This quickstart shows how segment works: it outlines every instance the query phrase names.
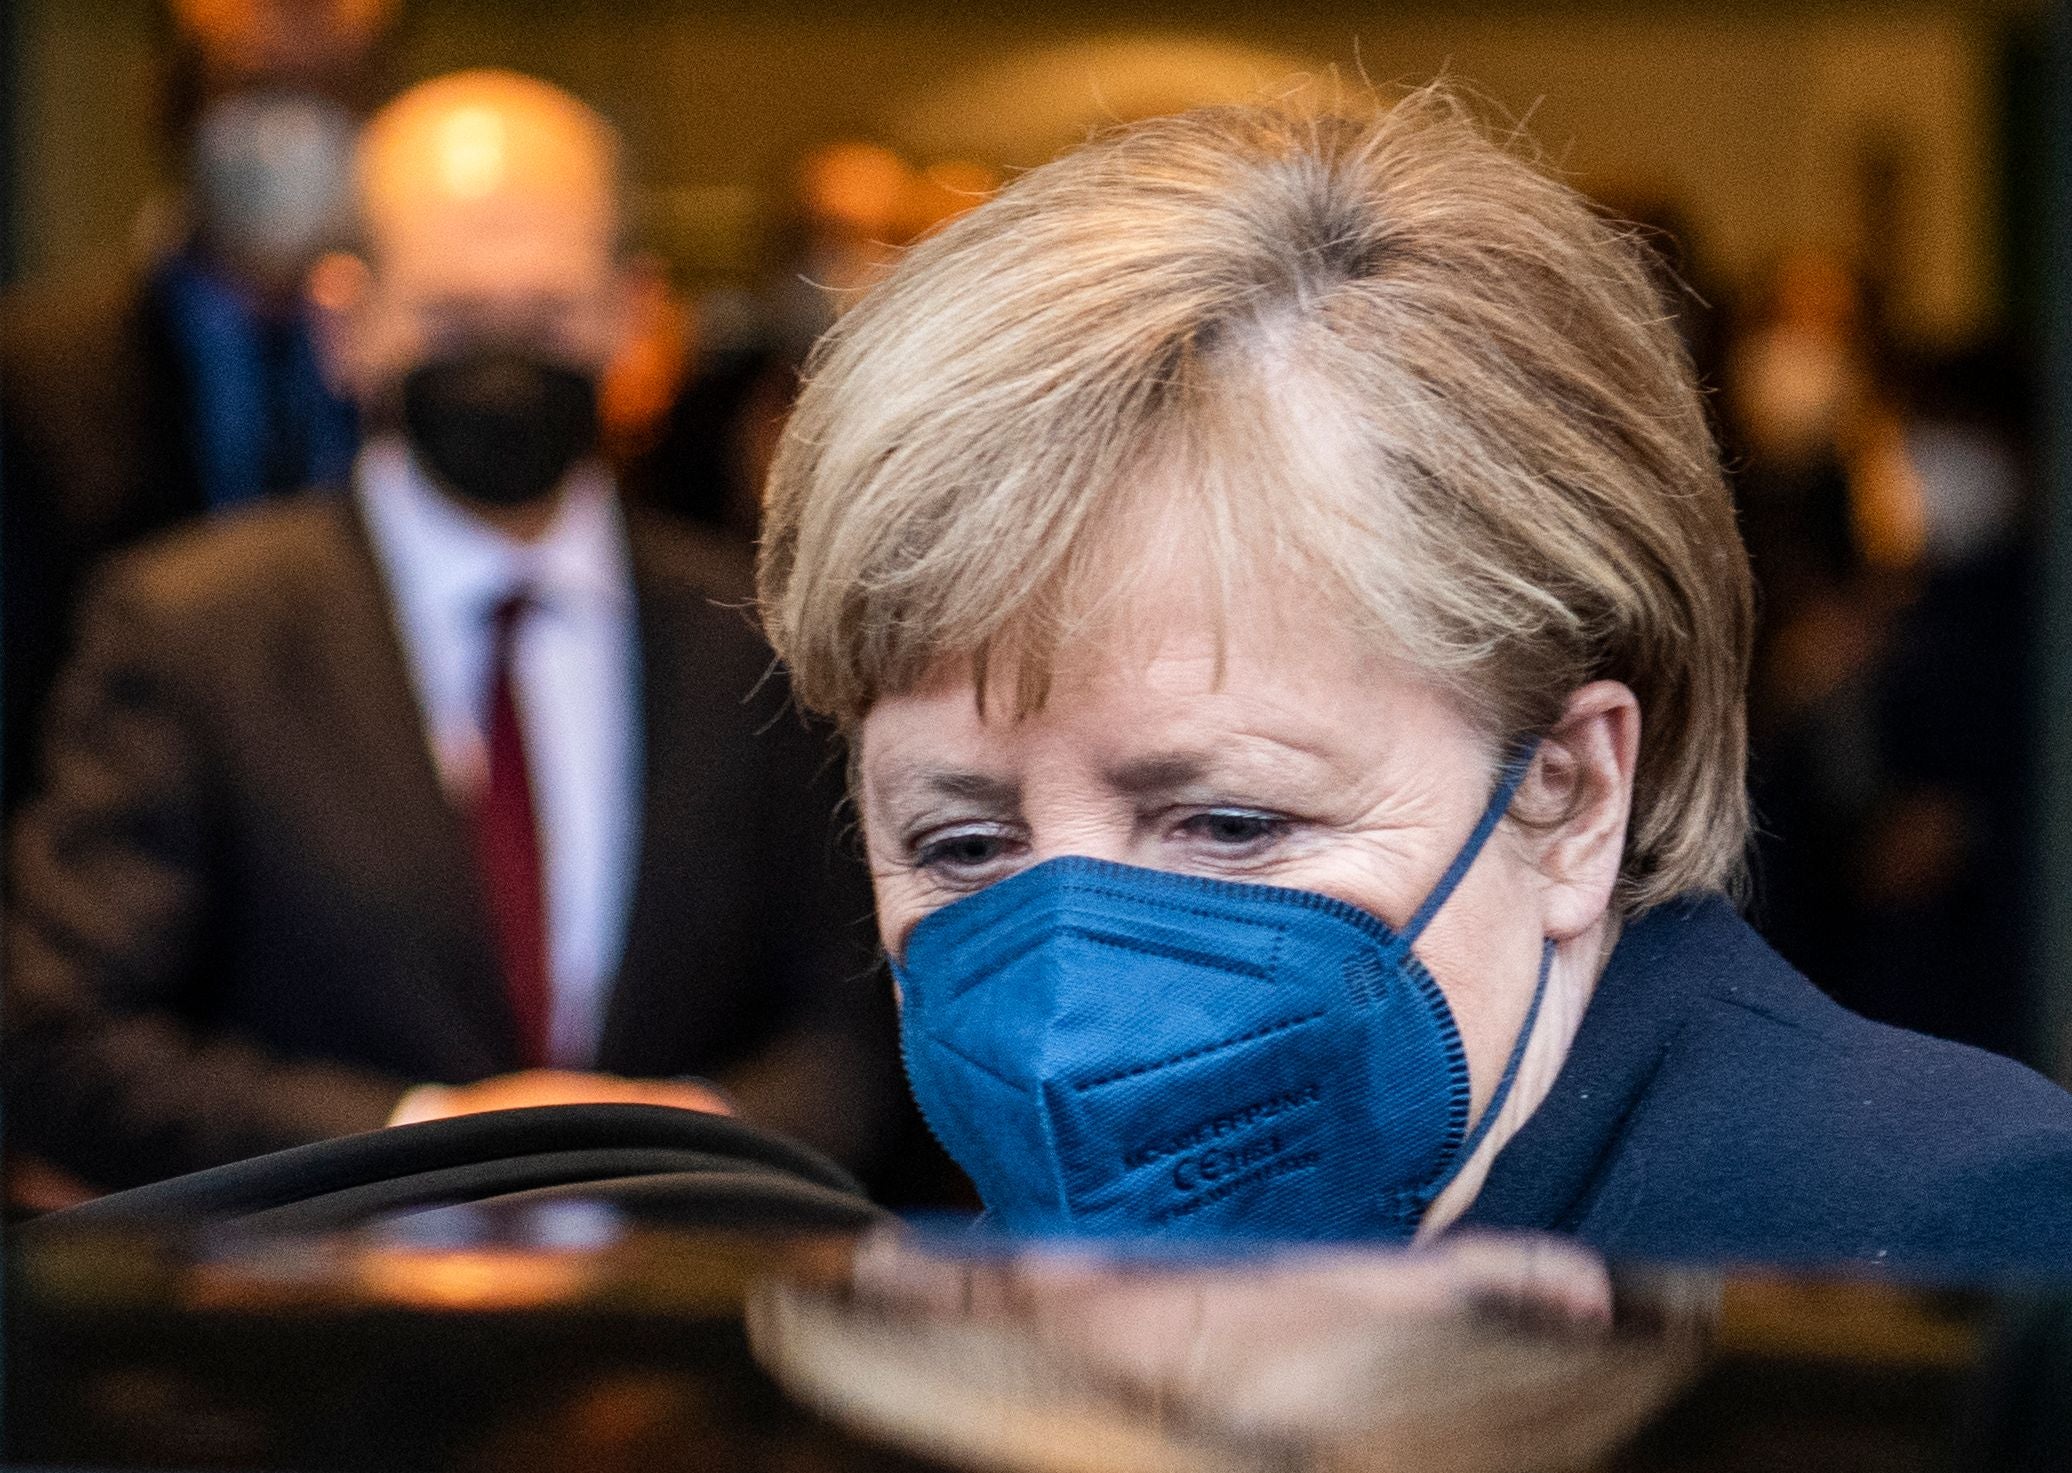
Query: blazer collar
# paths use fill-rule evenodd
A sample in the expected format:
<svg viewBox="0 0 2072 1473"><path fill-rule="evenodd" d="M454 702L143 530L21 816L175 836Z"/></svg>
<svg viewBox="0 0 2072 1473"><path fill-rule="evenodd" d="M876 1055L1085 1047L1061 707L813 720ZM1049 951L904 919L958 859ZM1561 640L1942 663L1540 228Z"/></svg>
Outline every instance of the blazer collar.
<svg viewBox="0 0 2072 1473"><path fill-rule="evenodd" d="M1787 965L1759 939L1724 897L1704 894L1670 902L1629 921L1599 982L1556 1082L1544 1101L1498 1156L1483 1187L1455 1226L1564 1231L1579 1220L1634 1111L1643 1099L1678 1034L1691 1025L1703 1000L1724 990L1746 995L1762 992Z"/></svg>
<svg viewBox="0 0 2072 1473"><path fill-rule="evenodd" d="M338 780L391 796L385 808L393 816L383 844L391 867L413 876L442 922L431 939L433 972L452 988L494 1056L518 1059L519 1045L488 931L465 821L447 797L426 739L423 716L409 672L394 607L363 513L355 498L340 495L335 502L344 537L336 606L312 605L324 612L318 627L329 671L320 691L335 703L328 726L338 744Z"/></svg>
<svg viewBox="0 0 2072 1473"><path fill-rule="evenodd" d="M624 1056L627 1033L644 1026L643 999L657 990L680 985L682 960L676 949L682 896L677 885L686 794L706 785L743 781L742 771L714 761L714 754L728 749L727 730L708 670L720 624L748 619L735 605L746 593L720 576L708 587L673 563L637 514L623 521L641 664L639 710L641 750L636 867L618 966L607 996L598 1051L601 1068ZM490 941L464 820L445 795L428 745L393 606L361 503L340 497L351 571L331 642L342 674L331 683L358 696L339 716L341 738L352 742L366 777L400 796L393 861L418 875L452 923L440 955L448 976L496 1055L517 1064L518 1042Z"/></svg>
<svg viewBox="0 0 2072 1473"><path fill-rule="evenodd" d="M720 755L729 750L708 668L707 632L716 613L705 590L690 586L659 563L640 518L628 518L629 553L641 658L640 701L641 779L633 857L635 866L618 965L601 1021L597 1057L601 1068L615 1068L627 1053L629 1031L648 1026L647 1004L658 990L681 985L683 959L677 946L685 897L679 884L683 846L702 841L683 831L682 817L693 793L708 784L742 780Z"/></svg>

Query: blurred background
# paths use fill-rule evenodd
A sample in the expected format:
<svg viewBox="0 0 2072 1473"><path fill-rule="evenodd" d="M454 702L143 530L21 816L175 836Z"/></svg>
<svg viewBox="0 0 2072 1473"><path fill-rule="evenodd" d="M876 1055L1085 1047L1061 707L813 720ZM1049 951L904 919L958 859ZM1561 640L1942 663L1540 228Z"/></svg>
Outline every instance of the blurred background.
<svg viewBox="0 0 2072 1473"><path fill-rule="evenodd" d="M2052 294L2051 16L2043 3L1414 3L926 5L910 1L360 0L367 52L352 59L354 106L456 67L505 66L566 86L623 130L641 298L640 332L603 384L605 436L628 496L695 523L752 535L760 475L812 338L898 248L1100 124L1312 82L1350 94L1450 74L1532 135L1561 173L1647 237L1712 397L1762 591L1763 621L1752 698L1760 840L1751 912L1773 941L1830 993L1865 1014L2058 1066L2071 932L2055 900L2053 681L2072 681L2054 662L2044 402ZM0 266L14 291L120 271L163 247L179 218L181 60L172 15L159 0L9 0L0 136Z"/></svg>
<svg viewBox="0 0 2072 1473"><path fill-rule="evenodd" d="M1348 87L1453 74L1522 119L1577 182L1605 194L1676 207L1719 282L1740 297L1791 247L1829 247L1878 275L1893 330L1942 344L1969 341L2012 318L2024 173L2040 135L2028 84L2045 7L2019 0L1961 3L1446 3L1226 5L674 4L659 0L417 0L398 6L387 64L396 85L464 66L503 65L559 82L602 109L625 131L645 236L694 289L751 281L785 171L808 148L838 138L870 139L902 150L913 164L1033 165L1095 123L1276 88L1293 75L1336 69ZM8 268L16 278L122 249L160 176L154 90L168 21L154 0L17 0L10 8Z"/></svg>

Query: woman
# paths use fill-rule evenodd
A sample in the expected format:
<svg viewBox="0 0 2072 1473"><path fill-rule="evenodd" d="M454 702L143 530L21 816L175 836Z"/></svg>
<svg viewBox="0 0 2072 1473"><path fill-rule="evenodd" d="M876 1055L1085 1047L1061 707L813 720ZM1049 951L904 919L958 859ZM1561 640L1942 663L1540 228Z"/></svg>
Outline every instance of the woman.
<svg viewBox="0 0 2072 1473"><path fill-rule="evenodd" d="M825 340L772 474L761 584L767 626L806 703L844 725L916 1098L1004 1227L1072 1233L1403 1240L1470 1223L1568 1232L1612 1254L1976 1267L2072 1259L2072 1097L2010 1062L1876 1026L1836 1009L1762 944L1731 906L1747 836L1743 702L1751 619L1748 571L1694 381L1639 252L1570 191L1488 141L1444 93L1422 92L1372 121L1263 109L1211 110L1124 130L1030 174L914 250Z"/></svg>

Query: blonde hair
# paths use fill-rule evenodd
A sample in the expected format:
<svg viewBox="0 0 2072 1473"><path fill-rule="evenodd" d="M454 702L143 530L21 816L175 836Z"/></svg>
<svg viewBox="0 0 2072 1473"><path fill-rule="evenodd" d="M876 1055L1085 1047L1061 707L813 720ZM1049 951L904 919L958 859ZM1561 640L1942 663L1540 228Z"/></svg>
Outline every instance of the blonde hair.
<svg viewBox="0 0 2072 1473"><path fill-rule="evenodd" d="M1693 374L1640 245L1597 216L1578 195L1491 139L1452 94L1430 87L1369 118L1279 106L1208 109L1121 129L1030 173L910 252L823 340L771 472L759 583L765 623L804 703L852 729L879 697L911 688L943 660L1013 651L1022 706L1040 703L1052 658L1114 593L1118 548L1145 541L1146 519L1183 511L1198 560L1226 590L1252 577L1299 578L1328 595L1343 617L1446 687L1492 738L1515 739L1551 726L1572 691L1595 678L1631 686L1643 716L1620 896L1627 910L1738 880L1746 838L1744 694L1752 623L1750 576Z"/></svg>

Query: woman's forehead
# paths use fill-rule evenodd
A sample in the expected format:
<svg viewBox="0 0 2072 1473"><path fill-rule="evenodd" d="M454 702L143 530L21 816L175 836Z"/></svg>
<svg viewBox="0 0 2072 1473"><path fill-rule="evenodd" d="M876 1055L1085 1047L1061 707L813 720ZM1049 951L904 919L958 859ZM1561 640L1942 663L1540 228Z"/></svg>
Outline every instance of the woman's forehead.
<svg viewBox="0 0 2072 1473"><path fill-rule="evenodd" d="M1074 597L1052 611L1047 626L1012 624L980 651L940 656L910 690L917 695L954 692L977 705L988 721L1007 722L1032 711L1017 707L1016 692L1031 689L1031 663L1044 710L1131 698L1234 699L1303 687L1345 690L1403 676L1381 642L1311 584L1258 568L1228 579L1215 564L1187 558L1183 549L1115 561L1098 589Z"/></svg>
<svg viewBox="0 0 2072 1473"><path fill-rule="evenodd" d="M1381 760L1384 748L1468 731L1441 689L1374 647L1315 595L1301 590L1241 590L1223 607L1177 597L1163 602L1151 586L1129 600L1108 636L1071 641L1056 652L1038 705L1018 707L1015 646L1010 642L980 670L970 655L942 659L915 688L877 701L858 732L866 782L882 785L923 773L982 772L1036 760L1066 761L1116 774L1210 764L1233 747L1278 747L1335 766L1355 767Z"/></svg>

